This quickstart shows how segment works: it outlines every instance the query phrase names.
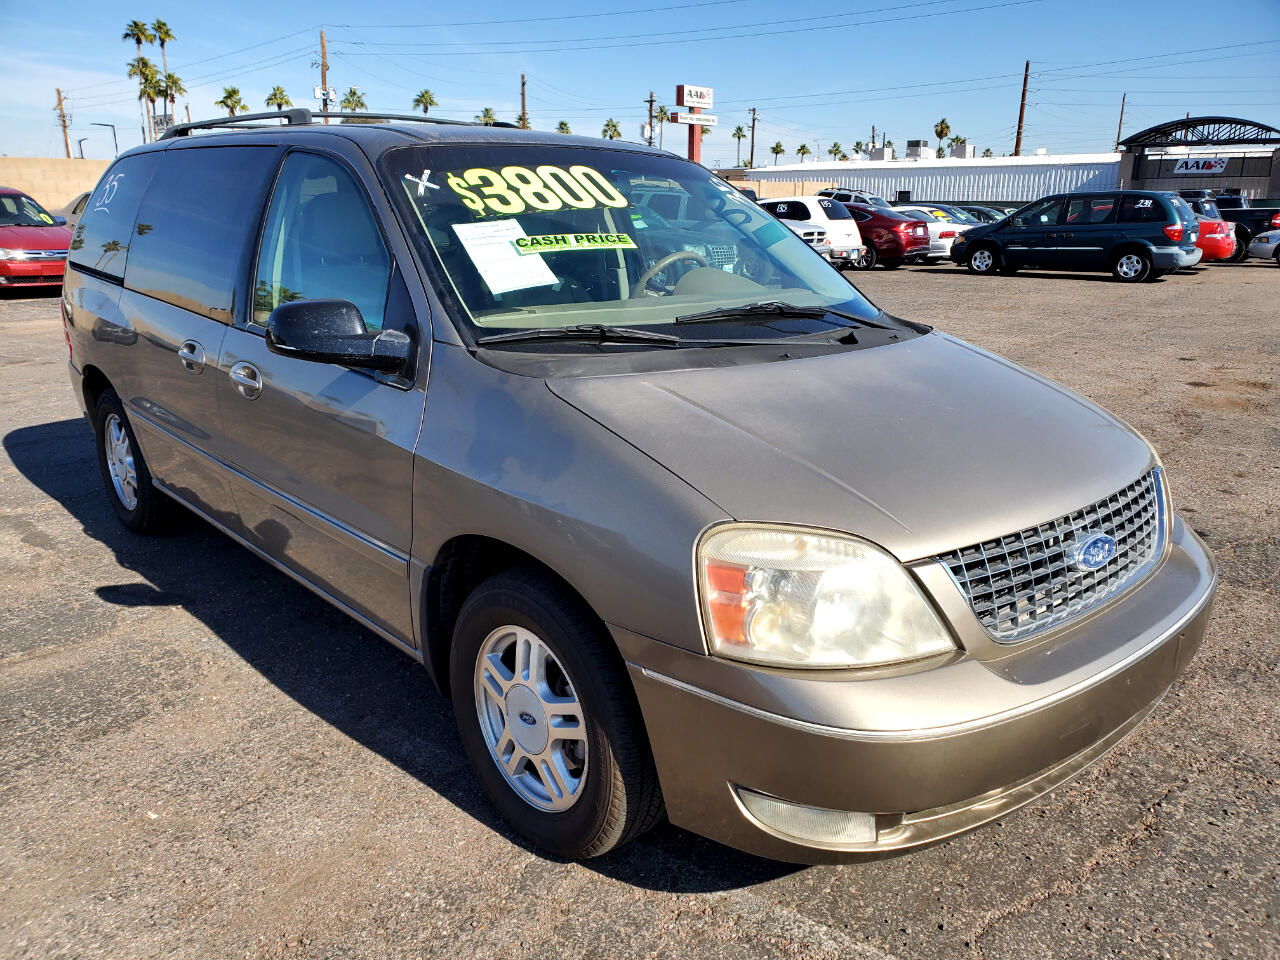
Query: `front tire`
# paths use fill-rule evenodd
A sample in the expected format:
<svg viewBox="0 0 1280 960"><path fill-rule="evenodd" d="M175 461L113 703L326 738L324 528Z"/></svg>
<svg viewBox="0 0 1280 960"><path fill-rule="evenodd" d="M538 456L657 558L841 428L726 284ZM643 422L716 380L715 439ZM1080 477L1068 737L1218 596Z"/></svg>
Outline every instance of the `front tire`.
<svg viewBox="0 0 1280 960"><path fill-rule="evenodd" d="M162 532L169 524L171 504L155 487L122 403L113 389L107 389L100 396L94 409L94 424L98 462L109 501L124 526L135 533L150 534Z"/></svg>
<svg viewBox="0 0 1280 960"><path fill-rule="evenodd" d="M967 268L971 273L979 275L990 275L996 272L999 266L995 251L990 246L980 246L970 252L966 262Z"/></svg>
<svg viewBox="0 0 1280 960"><path fill-rule="evenodd" d="M852 261L852 267L856 270L869 270L874 267L878 259L878 254L873 246L867 245L862 256Z"/></svg>
<svg viewBox="0 0 1280 960"><path fill-rule="evenodd" d="M1112 273L1114 278L1122 282L1131 283L1141 282L1147 279L1152 271L1152 262L1150 256L1142 250L1133 249L1124 251L1115 258L1112 263Z"/></svg>
<svg viewBox="0 0 1280 960"><path fill-rule="evenodd" d="M538 846L571 860L595 857L622 846L652 827L663 815L662 797L637 703L620 657L600 622L576 595L551 577L536 570L516 569L500 573L481 584L467 599L457 621L450 656L450 676L454 710L464 748L488 796L512 827Z"/></svg>

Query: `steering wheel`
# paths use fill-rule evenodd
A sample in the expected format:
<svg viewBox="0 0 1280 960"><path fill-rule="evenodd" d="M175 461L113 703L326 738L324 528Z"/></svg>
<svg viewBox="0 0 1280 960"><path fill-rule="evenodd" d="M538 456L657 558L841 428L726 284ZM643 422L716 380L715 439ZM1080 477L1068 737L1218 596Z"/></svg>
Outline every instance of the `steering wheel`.
<svg viewBox="0 0 1280 960"><path fill-rule="evenodd" d="M693 251L676 251L660 258L646 270L638 279L630 295L632 299L643 297L645 293L650 280L669 265L682 260L694 261L704 267L708 267L709 263L703 256Z"/></svg>

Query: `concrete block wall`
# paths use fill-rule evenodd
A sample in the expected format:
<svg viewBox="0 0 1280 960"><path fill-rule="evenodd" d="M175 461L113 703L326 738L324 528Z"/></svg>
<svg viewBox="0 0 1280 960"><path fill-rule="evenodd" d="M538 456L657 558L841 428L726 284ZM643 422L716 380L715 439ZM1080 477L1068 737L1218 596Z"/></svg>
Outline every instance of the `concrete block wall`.
<svg viewBox="0 0 1280 960"><path fill-rule="evenodd" d="M0 186L13 188L26 193L47 209L56 213L82 192L92 190L111 161L87 159L0 157Z"/></svg>
<svg viewBox="0 0 1280 960"><path fill-rule="evenodd" d="M832 180L813 180L779 181L757 180L752 181L738 180L727 181L737 187L755 190L759 199L775 199L816 194L818 190L835 186Z"/></svg>

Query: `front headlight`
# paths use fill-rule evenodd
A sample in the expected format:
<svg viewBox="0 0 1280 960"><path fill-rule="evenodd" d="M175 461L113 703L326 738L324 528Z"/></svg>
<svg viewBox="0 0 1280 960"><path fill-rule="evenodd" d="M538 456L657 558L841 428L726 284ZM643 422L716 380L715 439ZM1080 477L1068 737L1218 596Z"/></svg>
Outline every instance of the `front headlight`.
<svg viewBox="0 0 1280 960"><path fill-rule="evenodd" d="M696 554L700 601L707 639L714 654L749 662L796 667L863 667L917 659L956 649L951 637L904 566L880 548L851 536L778 525L727 524L710 529L700 542Z"/></svg>
<svg viewBox="0 0 1280 960"><path fill-rule="evenodd" d="M25 258L22 255L22 251L14 249L0 249L0 260L20 260Z"/></svg>

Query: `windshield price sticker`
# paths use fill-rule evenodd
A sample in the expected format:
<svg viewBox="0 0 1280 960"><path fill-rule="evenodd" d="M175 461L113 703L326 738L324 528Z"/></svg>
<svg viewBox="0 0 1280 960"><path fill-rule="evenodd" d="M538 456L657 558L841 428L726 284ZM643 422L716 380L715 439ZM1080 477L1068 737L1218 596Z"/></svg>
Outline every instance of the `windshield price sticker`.
<svg viewBox="0 0 1280 960"><path fill-rule="evenodd" d="M464 205L479 215L516 215L528 209L547 212L565 209L590 209L599 207L626 208L630 203L602 173L584 165L576 165L566 168L542 164L534 169L520 166L505 166L500 171L478 167L445 175L446 183L461 199Z"/></svg>
<svg viewBox="0 0 1280 960"><path fill-rule="evenodd" d="M628 234L557 234L514 238L511 242L520 255L547 254L564 252L615 249L637 249L636 244Z"/></svg>

